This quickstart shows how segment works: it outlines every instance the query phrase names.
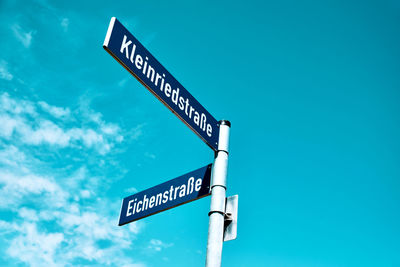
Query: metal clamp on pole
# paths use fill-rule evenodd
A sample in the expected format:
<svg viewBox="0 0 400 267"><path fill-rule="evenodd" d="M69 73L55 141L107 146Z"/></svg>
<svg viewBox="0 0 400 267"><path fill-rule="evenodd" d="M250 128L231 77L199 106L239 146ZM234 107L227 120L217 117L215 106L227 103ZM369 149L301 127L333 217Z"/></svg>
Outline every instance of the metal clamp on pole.
<svg viewBox="0 0 400 267"><path fill-rule="evenodd" d="M229 148L230 121L222 120L219 127L219 136L218 149L215 156L212 173L211 196L211 202L209 216L209 220L208 239L207 246L206 267L220 267L221 265L222 248L224 239L226 198L226 187Z"/></svg>
<svg viewBox="0 0 400 267"><path fill-rule="evenodd" d="M235 196L231 196L226 199L225 217L224 234L224 242L227 241L233 240L237 238L237 229L238 207L238 195L233 195Z"/></svg>

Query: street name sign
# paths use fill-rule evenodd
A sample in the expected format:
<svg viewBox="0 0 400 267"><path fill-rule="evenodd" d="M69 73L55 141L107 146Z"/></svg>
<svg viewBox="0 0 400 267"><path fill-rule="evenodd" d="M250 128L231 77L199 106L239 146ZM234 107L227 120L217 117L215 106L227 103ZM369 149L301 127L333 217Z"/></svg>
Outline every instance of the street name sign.
<svg viewBox="0 0 400 267"><path fill-rule="evenodd" d="M122 204L119 222L119 226L126 224L175 207L201 198L210 195L210 184L212 163L208 165L174 179L127 197L123 199Z"/></svg>
<svg viewBox="0 0 400 267"><path fill-rule="evenodd" d="M103 46L105 50L109 53L127 70L181 120L205 142L209 146L216 152L218 148L219 126L217 120L178 82L140 42L114 17L112 17L109 26Z"/></svg>

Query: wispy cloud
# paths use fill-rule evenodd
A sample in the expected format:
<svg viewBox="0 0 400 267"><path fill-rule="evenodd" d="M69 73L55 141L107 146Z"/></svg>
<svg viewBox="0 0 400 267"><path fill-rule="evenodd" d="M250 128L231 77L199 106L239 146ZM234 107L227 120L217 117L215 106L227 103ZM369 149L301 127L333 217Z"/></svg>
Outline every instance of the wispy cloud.
<svg viewBox="0 0 400 267"><path fill-rule="evenodd" d="M27 48L29 48L31 44L33 37L33 35L37 32L33 30L29 31L24 31L21 27L20 25L16 24L11 27L11 28L16 38Z"/></svg>
<svg viewBox="0 0 400 267"><path fill-rule="evenodd" d="M125 228L118 227L114 214L120 203L106 198L102 194L106 178L94 174L84 165L70 165L66 168L54 168L48 161L43 161L32 153L32 145L48 144L47 149L42 147L41 154L54 155L53 145L60 149L63 145L70 146L79 155L100 143L113 145L121 134L121 130L117 125L104 121L101 114L88 111L84 118L77 118L72 111L66 112L67 109L52 106L44 102L39 103L14 98L4 93L0 98L0 158L0 209L14 214L8 221L0 220L0 229L1 243L7 247L5 250L8 256L19 262L35 266L65 266L78 265L83 260L95 265L144 267L145 265L137 261L124 251L133 248L132 241L142 228L142 224L134 223ZM78 126L80 119L89 120L91 126ZM70 122L69 127L63 123L66 119ZM44 118L46 114L51 116L52 120ZM75 147L76 143L81 142L82 147ZM154 247L164 246L155 242ZM64 114L61 120L59 114Z"/></svg>
<svg viewBox="0 0 400 267"><path fill-rule="evenodd" d="M128 78L125 78L123 79L118 82L118 86L120 87L124 87L128 81Z"/></svg>
<svg viewBox="0 0 400 267"><path fill-rule="evenodd" d="M38 103L41 108L53 116L57 118L62 118L70 116L70 112L71 113L69 108L64 108L60 107L52 106L43 101L39 101Z"/></svg>
<svg viewBox="0 0 400 267"><path fill-rule="evenodd" d="M68 31L69 24L70 22L68 18L64 18L62 19L60 24L63 29L65 32Z"/></svg>
<svg viewBox="0 0 400 267"><path fill-rule="evenodd" d="M54 121L40 117L37 112L38 106L50 114L56 119L63 118L70 118L72 112L67 108L63 108L50 105L42 101L35 103L29 101L12 99L7 93L3 93L0 97L0 136L9 139L16 138L24 143L32 145L41 145L45 144L64 148L70 146L83 145L88 148L93 148L103 155L110 152L114 145L123 141L123 136L119 127L112 123L107 123L102 120L101 114L94 112L86 111L86 118L94 124L92 129L85 126L65 128L62 121Z"/></svg>
<svg viewBox="0 0 400 267"><path fill-rule="evenodd" d="M34 5L26 4L24 10L5 32L18 47L14 62L24 62L14 66L8 57L2 57L8 61L0 61L0 82L8 86L0 91L0 247L2 253L1 262L7 265L46 266L83 266L81 265L140 267L146 266L135 257L140 257L140 249L146 249L147 243L138 248L136 236L143 231L144 223L132 223L124 227L118 227L118 213L121 200L110 193L111 181L122 176L124 166L119 166L118 159L123 143L139 138L142 134L142 126L127 130L121 127L116 118L109 119L97 110L93 109L91 104L75 103L71 106L61 105L42 97L55 94L48 94L55 79L52 60L68 46L71 52L85 41L80 38L71 38L47 51L52 55L43 60L42 52L29 53L28 48L34 48L40 38L57 38L73 30L79 34L87 31L92 26L82 23L83 27L73 28L75 20L81 21L71 12L67 16L65 12L51 7L48 1L34 1ZM41 16L28 16L42 10ZM82 74L78 71L71 74L76 78ZM86 87L85 81L75 86ZM24 93L33 94L33 98L28 98ZM66 63L65 67L69 70L70 65ZM40 73L32 71L35 67ZM6 47L9 52L13 49ZM70 94L71 98L77 96Z"/></svg>
<svg viewBox="0 0 400 267"><path fill-rule="evenodd" d="M0 79L8 80L9 81L13 79L13 75L9 72L7 66L7 62L6 62L3 60L1 60L0 63Z"/></svg>
<svg viewBox="0 0 400 267"><path fill-rule="evenodd" d="M52 266L56 265L56 259L55 255L61 244L64 239L64 235L61 233L42 233L38 232L37 225L34 223L24 223L24 224L15 228L15 230L19 231L20 235L13 239L10 246L7 251L10 256L20 258L23 262L31 264L31 266L41 266L41 264L47 264ZM40 255L41 259L38 259L38 255Z"/></svg>
<svg viewBox="0 0 400 267"><path fill-rule="evenodd" d="M1 147L0 152L0 165L13 167L23 171L24 167L23 163L26 162L25 154L20 151L19 150L16 146L12 145L9 145L5 147Z"/></svg>
<svg viewBox="0 0 400 267"><path fill-rule="evenodd" d="M172 244L174 243L165 243L160 240L156 239L151 239L149 243L148 249L158 252L162 250L163 249L168 248L174 245Z"/></svg>
<svg viewBox="0 0 400 267"><path fill-rule="evenodd" d="M36 145L48 144L51 145L57 145L61 147L66 147L71 141L71 135L65 131L57 125L52 122L48 120L44 120L38 123L37 129L33 129L26 121L20 122L17 128L15 128L15 132L21 136L21 140L27 144ZM8 120L13 120L12 118L8 118Z"/></svg>
<svg viewBox="0 0 400 267"><path fill-rule="evenodd" d="M0 97L0 112L3 113L10 113L20 115L18 114L32 115L36 115L36 112L35 107L33 103L29 101L19 99L19 100L12 99L7 93L3 93Z"/></svg>
<svg viewBox="0 0 400 267"><path fill-rule="evenodd" d="M69 193L62 191L57 183L56 183L50 178L43 177L32 174L23 175L19 175L11 172L4 171L0 171L0 183L2 186L0 190L1 193L0 200L1 198L0 207L6 207L10 205L18 205L27 195L45 197L49 196L50 198L57 197L57 202L52 204L58 206L65 202L65 200Z"/></svg>
<svg viewBox="0 0 400 267"><path fill-rule="evenodd" d="M145 225L141 222L137 221L132 223L131 223L128 225L129 231L133 233L134 234L138 234L140 231L144 226Z"/></svg>
<svg viewBox="0 0 400 267"><path fill-rule="evenodd" d="M138 192L138 190L134 187L128 187L130 188L126 188L124 191L124 192L133 194Z"/></svg>
<svg viewBox="0 0 400 267"><path fill-rule="evenodd" d="M19 217L23 218L26 221L38 221L39 219L39 217L36 211L36 210L24 207L23 207L19 209L18 212Z"/></svg>
<svg viewBox="0 0 400 267"><path fill-rule="evenodd" d="M156 155L154 153L146 152L145 152L144 156L149 158L152 159L156 159Z"/></svg>

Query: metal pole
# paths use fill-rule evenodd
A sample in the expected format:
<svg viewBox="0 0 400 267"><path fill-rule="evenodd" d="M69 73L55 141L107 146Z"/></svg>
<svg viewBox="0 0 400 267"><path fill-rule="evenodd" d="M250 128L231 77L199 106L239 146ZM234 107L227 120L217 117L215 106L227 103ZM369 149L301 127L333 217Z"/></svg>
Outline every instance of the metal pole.
<svg viewBox="0 0 400 267"><path fill-rule="evenodd" d="M223 243L225 210L226 192L226 185L228 161L229 145L229 134L231 125L229 121L223 120L220 123L220 127L218 149L215 156L212 173L211 198L211 202L209 216L209 223L206 260L206 267L221 267L221 260Z"/></svg>

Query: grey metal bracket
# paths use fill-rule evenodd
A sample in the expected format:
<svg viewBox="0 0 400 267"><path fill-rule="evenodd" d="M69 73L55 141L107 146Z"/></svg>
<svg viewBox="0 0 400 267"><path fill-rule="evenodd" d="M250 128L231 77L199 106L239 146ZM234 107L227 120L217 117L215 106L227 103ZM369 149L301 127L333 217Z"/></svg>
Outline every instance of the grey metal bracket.
<svg viewBox="0 0 400 267"><path fill-rule="evenodd" d="M237 238L237 229L238 207L238 195L234 195L227 198L226 199L226 204L224 218L225 216L224 227L224 241L228 241L233 240Z"/></svg>

